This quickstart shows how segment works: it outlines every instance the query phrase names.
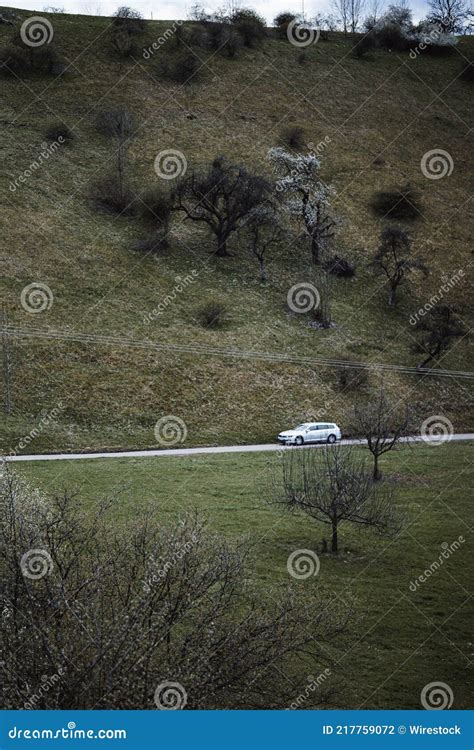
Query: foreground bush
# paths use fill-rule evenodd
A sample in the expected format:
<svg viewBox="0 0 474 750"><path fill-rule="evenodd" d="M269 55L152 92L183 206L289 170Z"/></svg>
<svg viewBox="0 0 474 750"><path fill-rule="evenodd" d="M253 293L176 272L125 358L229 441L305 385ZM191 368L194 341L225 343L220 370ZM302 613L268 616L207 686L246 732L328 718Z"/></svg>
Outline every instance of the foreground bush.
<svg viewBox="0 0 474 750"><path fill-rule="evenodd" d="M68 143L72 142L76 138L72 130L65 124L61 122L56 123L52 123L46 130L45 135L46 140L50 142Z"/></svg>
<svg viewBox="0 0 474 750"><path fill-rule="evenodd" d="M167 57L158 63L156 70L159 77L162 77L170 81L183 85L196 81L201 65L199 58L193 52L186 50L179 53L173 57Z"/></svg>
<svg viewBox="0 0 474 750"><path fill-rule="evenodd" d="M214 329L222 327L228 321L228 313L227 306L223 303L217 300L209 300L196 310L196 317L201 326L205 328Z"/></svg>
<svg viewBox="0 0 474 750"><path fill-rule="evenodd" d="M137 515L136 508L125 527L118 524L114 500L105 500L85 507L69 493L50 499L5 470L0 482L0 567L2 622L0 633L0 660L2 667L0 698L4 708L94 709L193 708L284 708L295 698L295 687L281 675L305 651L316 670L321 671L320 645L339 632L345 619L315 588L305 602L304 591L284 593L255 591L246 568L247 553L241 545L233 549L222 539L205 531L197 517L187 516L171 528L148 513ZM308 708L325 700L319 691L308 702Z"/></svg>

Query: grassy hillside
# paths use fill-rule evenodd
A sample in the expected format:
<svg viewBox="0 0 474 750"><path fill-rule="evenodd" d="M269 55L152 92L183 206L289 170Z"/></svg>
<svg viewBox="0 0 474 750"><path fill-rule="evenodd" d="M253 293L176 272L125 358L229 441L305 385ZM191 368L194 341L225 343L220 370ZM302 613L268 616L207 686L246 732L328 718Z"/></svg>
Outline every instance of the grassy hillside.
<svg viewBox="0 0 474 750"><path fill-rule="evenodd" d="M350 56L351 42L336 34L307 48L305 65L298 62L300 51L287 42L269 38L259 49L243 50L235 60L197 50L203 65L197 80L184 87L168 83L155 74L159 59L176 54L172 37L148 61L140 54L124 64L111 60L107 40L108 18L43 14L53 23L55 46L70 70L65 76L2 78L1 152L2 296L10 324L146 341L287 354L292 356L350 358L365 362L416 365L419 360L410 350L415 331L408 320L440 287L443 278L463 268L466 280L450 291L446 301L462 304L467 325L471 254L468 195L473 151L469 139L470 84L458 78L465 58L472 58L474 41L462 38L455 54L446 58L377 52L360 61ZM41 416L57 409L57 421L40 430L28 451L155 446L154 425L162 415L173 414L187 422L187 445L270 440L281 428L306 418L332 418L350 433L352 405L379 383L379 374L371 369L367 385L353 392L339 387L337 371L303 365L135 349L116 343L98 345L18 338L14 355L13 412L1 420L0 449L10 451L37 426ZM109 170L114 150L93 128L97 110L124 104L139 120L139 131L130 148L131 179L138 194L162 182L154 171L154 159L162 149L179 149L192 169L219 154L269 176L268 149L279 143L281 131L290 123L304 126L308 143L325 142L322 177L335 186L334 208L340 220L333 250L357 263L356 279L335 281L333 309L334 329L311 329L308 316L291 314L286 305L287 290L295 283L315 280L305 238L281 244L269 263L269 284L258 283L257 268L242 237L234 239L231 258L212 257L212 237L178 215L173 223L171 248L164 258L143 257L132 250L133 242L145 234L139 218L98 214L88 202L89 183ZM418 253L432 269L428 279L401 290L398 307L387 309L385 288L367 266L385 222L372 214L369 205L374 190L400 186L408 181L421 193L422 217L408 225ZM453 379L424 379L392 374L386 380L395 393L414 402L420 422L431 414L446 414L458 431L471 427L466 384ZM48 126L59 119L77 136L71 145L62 146L13 192L8 186L38 158ZM436 147L449 152L455 164L451 176L438 180L425 179L419 165L424 153ZM55 297L50 309L38 314L27 313L19 302L23 288L34 281L48 285ZM205 330L196 321L196 308L209 298L225 301L230 318L222 330ZM466 337L441 360L443 368L471 369ZM196 280L148 324L144 320L183 278L195 271ZM147 49L170 24L151 21L137 43ZM0 45L8 43L13 29L0 25ZM32 13L20 12L17 26Z"/></svg>
<svg viewBox="0 0 474 750"><path fill-rule="evenodd" d="M469 592L470 566L467 544L463 542L423 584L414 583L454 540L468 540L470 505L468 488L472 483L471 444L405 447L384 456L383 467L387 480L395 485L397 507L406 517L406 526L396 539L388 539L346 523L341 526L339 556L321 553L321 539L328 536L328 527L298 515L290 516L266 502L281 471L279 454L242 454L186 458L85 460L66 462L42 462L19 465L18 471L33 485L48 494L61 493L65 487L77 489L76 503L87 505L100 497L115 498L112 516L114 529L128 523L142 509L151 505L162 522L171 524L196 508L201 519L208 519L209 528L233 540L244 537L253 545L247 573L251 582L267 593L285 589L290 581L286 565L288 557L295 549L317 550L320 557L320 575L294 583L310 601L323 588L329 602L352 602L354 610L346 631L330 644L328 656L332 658L330 682L324 686L335 690L330 708L419 709L421 688L434 681L446 682L454 692L453 709L469 708L469 657L471 649ZM308 685L308 674L314 674L317 667L313 660L309 665L296 665L292 681L296 698Z"/></svg>

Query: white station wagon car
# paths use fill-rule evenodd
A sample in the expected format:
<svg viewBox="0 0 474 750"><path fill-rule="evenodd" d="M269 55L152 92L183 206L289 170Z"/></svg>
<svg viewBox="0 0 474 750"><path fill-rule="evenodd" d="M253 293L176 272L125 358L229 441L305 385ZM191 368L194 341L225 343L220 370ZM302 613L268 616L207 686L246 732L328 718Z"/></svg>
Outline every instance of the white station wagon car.
<svg viewBox="0 0 474 750"><path fill-rule="evenodd" d="M303 423L292 429L281 432L278 436L278 442L291 445L300 445L313 442L326 442L331 444L341 439L341 430L336 424L324 422L313 422L309 423Z"/></svg>

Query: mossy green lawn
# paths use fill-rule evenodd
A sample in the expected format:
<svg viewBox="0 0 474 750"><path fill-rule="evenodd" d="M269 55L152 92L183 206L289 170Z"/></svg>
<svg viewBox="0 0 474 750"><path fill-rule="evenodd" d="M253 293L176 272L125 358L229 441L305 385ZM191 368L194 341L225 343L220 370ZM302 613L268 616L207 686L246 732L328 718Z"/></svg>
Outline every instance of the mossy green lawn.
<svg viewBox="0 0 474 750"><path fill-rule="evenodd" d="M65 77L2 79L5 103L0 124L2 132L2 298L11 324L185 345L197 345L310 357L353 358L361 362L417 365L410 316L438 292L443 279L464 268L466 278L449 292L449 301L460 305L468 323L470 232L467 207L472 149L468 145L470 88L459 76L464 60L472 55L472 39L462 38L454 55L444 58L378 52L360 61L350 56L351 42L338 33L306 49L306 64L298 64L299 50L286 42L268 38L259 49L245 50L234 60L199 50L203 63L197 80L182 88L164 81L155 73L160 57L177 54L172 37L147 61L141 54L125 64L111 60L106 34L111 19L49 14L54 30L54 44L71 69ZM63 404L56 423L41 431L26 451L151 447L157 443L152 430L158 418L171 412L188 425L187 445L257 442L271 439L280 429L306 418L335 419L347 434L353 429L352 409L380 380L371 370L368 387L352 392L339 388L337 371L314 366L131 349L114 343L95 345L19 338L14 358L13 413L0 421L0 448L8 453L36 426L41 415ZM164 258L144 257L131 250L134 241L147 233L138 218L115 218L94 212L88 200L90 182L112 169L114 149L93 129L97 110L124 104L136 117L140 127L130 149L130 178L137 194L162 183L153 169L159 151L176 148L185 155L189 171L220 154L270 177L267 153L288 124L303 125L308 144L326 143L321 152L323 178L335 187L334 208L340 220L334 250L358 264L355 280L335 280L333 308L334 329L311 329L308 316L290 314L285 300L290 286L301 281L317 283L303 236L282 244L268 262L270 282L262 288L244 236L233 238L231 259L212 257L212 238L179 215L173 222L171 249ZM388 310L384 286L367 266L385 222L368 208L374 191L409 183L420 191L423 217L408 226L417 253L433 271L427 280L401 290L398 307ZM419 420L441 412L450 417L457 432L470 427L465 383L392 374L386 382L400 397L413 402ZM61 120L77 135L73 143L59 149L13 192L9 185L39 157L48 124ZM226 302L231 318L222 330L205 330L196 323L195 309L212 297ZM423 154L437 147L450 152L455 166L451 175L441 180L426 180L419 167ZM34 281L49 285L55 299L50 309L33 316L19 302L23 288ZM467 338L462 339L441 361L444 368L470 370ZM145 319L193 269L198 277L148 324ZM138 45L146 48L162 35L169 23L150 22ZM13 31L0 27L0 43L7 43Z"/></svg>
<svg viewBox="0 0 474 750"><path fill-rule="evenodd" d="M348 523L341 528L341 554L337 557L321 553L321 539L327 536L327 528L302 516L288 516L267 502L282 470L278 453L199 456L192 458L149 458L39 462L18 465L18 470L32 484L49 493L74 488L78 491L77 502L86 505L102 496L116 498L113 514L114 528L126 523L150 503L163 523L175 523L183 514L197 509L201 518L206 518L210 527L232 540L246 538L251 547L247 577L267 592L285 588L289 582L301 588L309 597L322 586L328 597L354 606L346 632L328 648L332 658L330 686L337 689L331 707L356 708L420 708L420 692L427 683L438 681L446 682L454 692L454 708L468 708L472 648L469 583L472 578L472 558L468 560L469 523L472 515L469 489L473 482L472 443L449 443L438 446L417 445L386 454L382 467L387 481L394 483L397 508L408 517L404 529L396 539L382 538L370 530L357 531ZM298 549L318 550L321 562L319 576L296 582L289 577L286 566L289 554ZM412 591L410 587L455 540L459 548L443 560L438 570ZM306 690L308 674L315 674L316 665L294 675L295 698ZM311 628L311 623L302 623L302 627Z"/></svg>

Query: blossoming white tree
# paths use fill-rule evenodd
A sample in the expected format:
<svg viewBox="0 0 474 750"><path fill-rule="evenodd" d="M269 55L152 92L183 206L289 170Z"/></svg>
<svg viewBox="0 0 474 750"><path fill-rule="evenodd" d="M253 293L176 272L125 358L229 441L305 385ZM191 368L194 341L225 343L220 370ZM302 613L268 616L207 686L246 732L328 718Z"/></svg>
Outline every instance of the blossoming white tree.
<svg viewBox="0 0 474 750"><path fill-rule="evenodd" d="M280 147L274 147L268 152L268 156L278 177L276 184L276 190L283 195L285 207L290 214L302 220L305 231L310 239L312 260L316 264L320 263L322 254L329 240L334 234L335 222L330 213L330 197L333 192L332 188L324 183L320 177L319 173L321 161L314 153L302 154L293 154Z"/></svg>

